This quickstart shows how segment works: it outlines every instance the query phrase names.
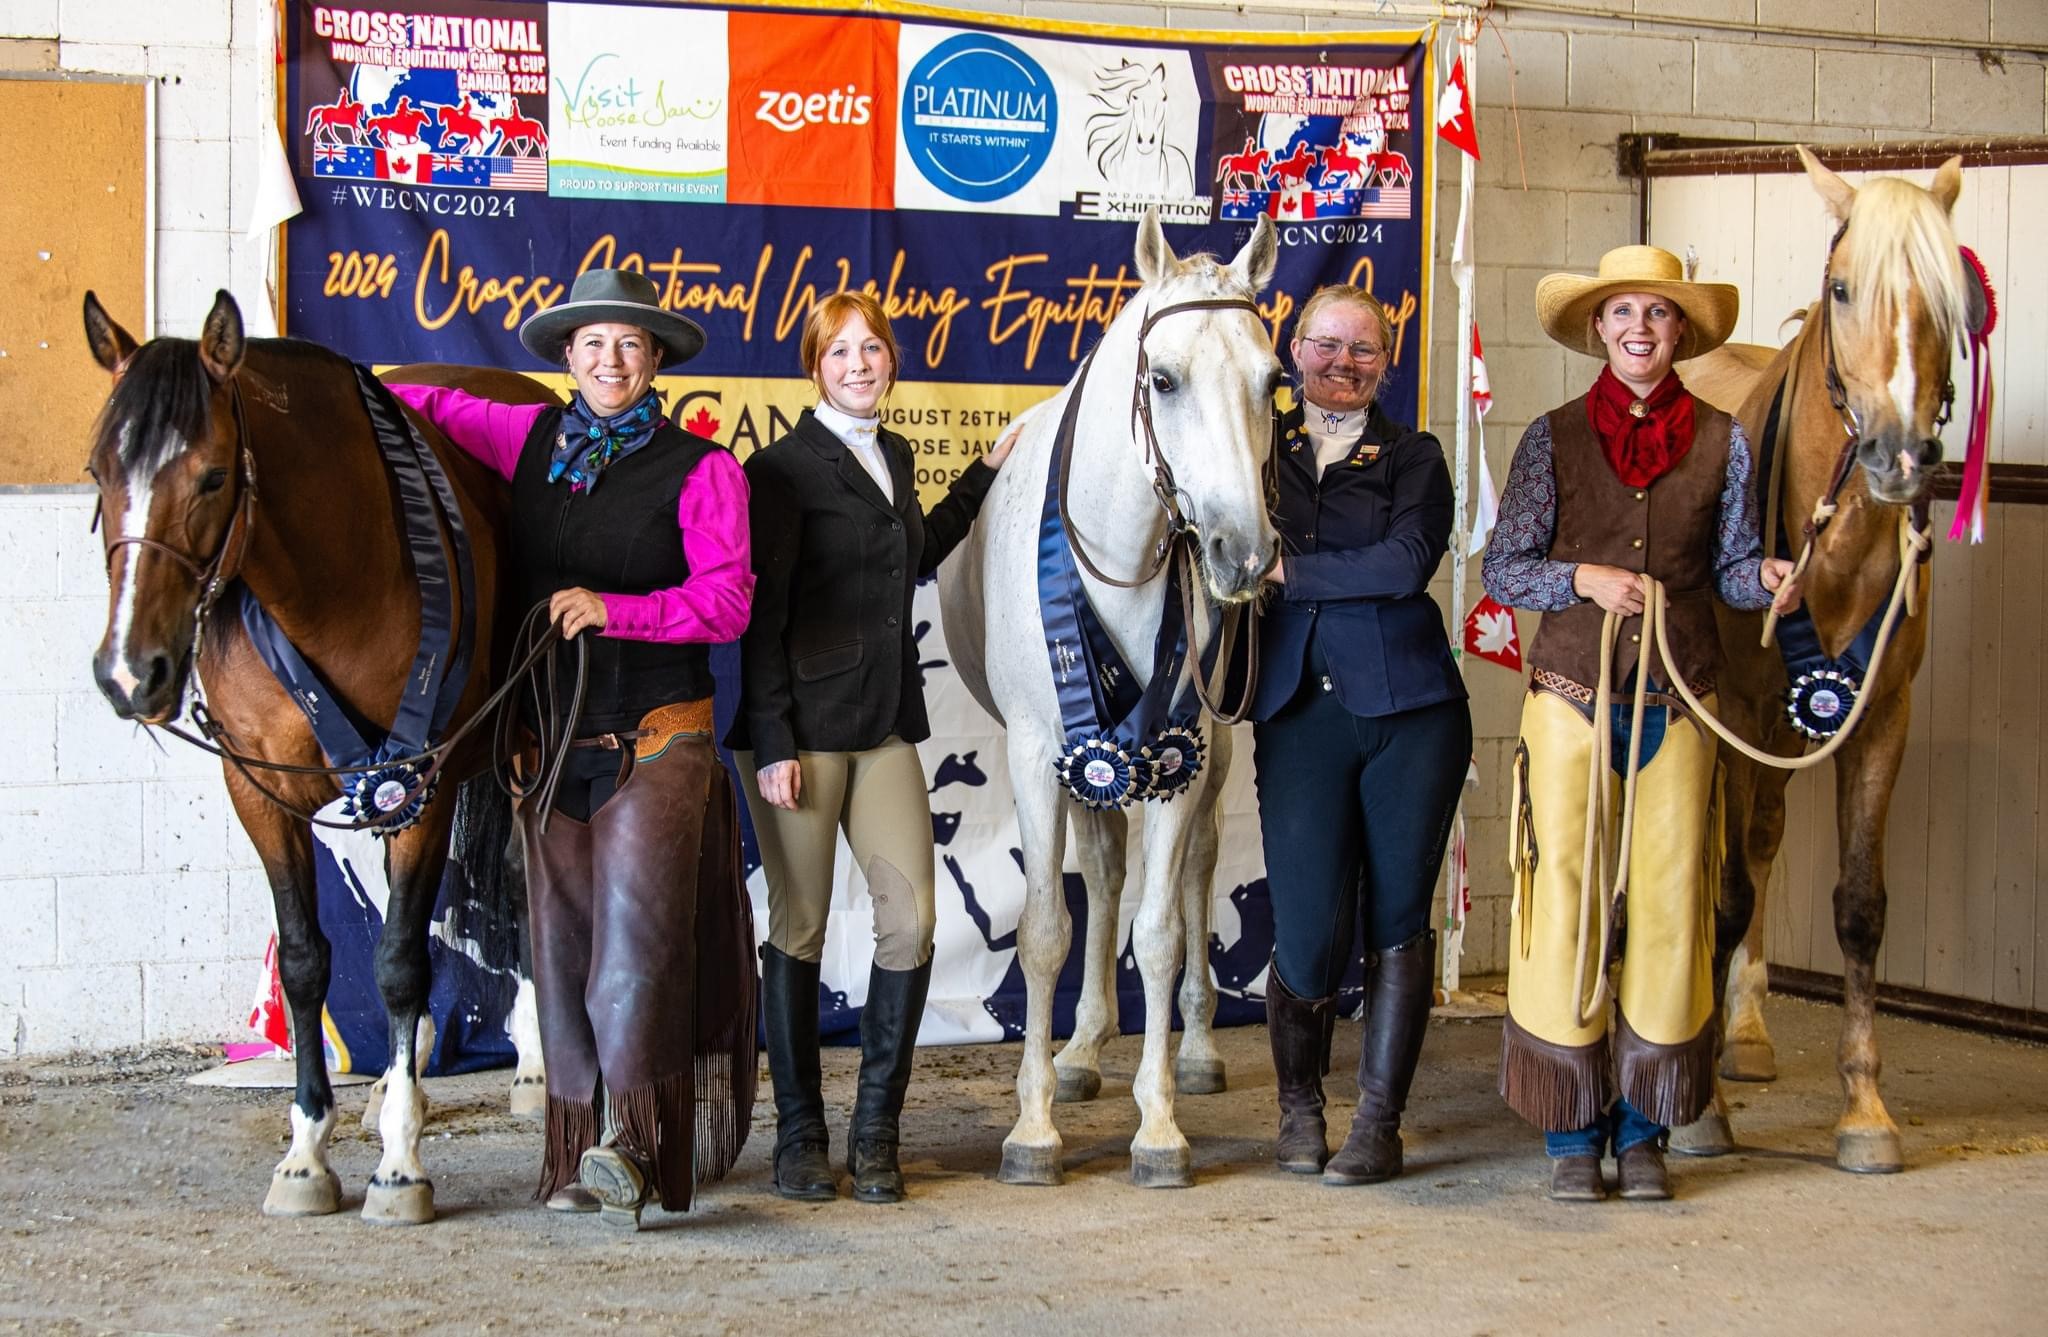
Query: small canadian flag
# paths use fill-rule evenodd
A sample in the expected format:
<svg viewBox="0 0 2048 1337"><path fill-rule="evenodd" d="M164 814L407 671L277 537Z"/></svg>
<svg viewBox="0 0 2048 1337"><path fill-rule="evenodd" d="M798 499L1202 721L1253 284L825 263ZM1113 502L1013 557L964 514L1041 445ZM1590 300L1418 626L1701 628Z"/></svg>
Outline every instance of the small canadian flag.
<svg viewBox="0 0 2048 1337"><path fill-rule="evenodd" d="M1437 132L1444 139L1476 160L1481 158L1468 83L1462 56L1454 61L1446 84L1439 96L1436 111Z"/></svg>
<svg viewBox="0 0 2048 1337"><path fill-rule="evenodd" d="M1465 651L1518 672L1523 668L1522 651L1513 610L1495 601L1489 596L1482 596L1467 616L1464 629L1463 644Z"/></svg>

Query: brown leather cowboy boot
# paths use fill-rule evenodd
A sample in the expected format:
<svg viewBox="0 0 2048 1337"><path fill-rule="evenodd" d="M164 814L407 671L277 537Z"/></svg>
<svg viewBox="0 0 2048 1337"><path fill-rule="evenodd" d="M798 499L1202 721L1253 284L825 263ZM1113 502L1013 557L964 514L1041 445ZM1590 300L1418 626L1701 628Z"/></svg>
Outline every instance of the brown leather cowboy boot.
<svg viewBox="0 0 2048 1337"><path fill-rule="evenodd" d="M1324 1183L1343 1186L1382 1182L1397 1177L1403 1169L1399 1124L1424 1039L1432 999L1435 933L1426 929L1409 941L1377 953L1368 988L1368 1010L1358 1076L1360 1097L1346 1141L1324 1169Z"/></svg>
<svg viewBox="0 0 2048 1337"><path fill-rule="evenodd" d="M1289 990L1277 972L1277 961L1269 961L1266 1003L1280 1117L1274 1156L1279 1168L1296 1174L1320 1174L1329 1158L1322 1079L1327 1070L1327 1022L1335 1014L1335 994L1319 999L1303 999Z"/></svg>

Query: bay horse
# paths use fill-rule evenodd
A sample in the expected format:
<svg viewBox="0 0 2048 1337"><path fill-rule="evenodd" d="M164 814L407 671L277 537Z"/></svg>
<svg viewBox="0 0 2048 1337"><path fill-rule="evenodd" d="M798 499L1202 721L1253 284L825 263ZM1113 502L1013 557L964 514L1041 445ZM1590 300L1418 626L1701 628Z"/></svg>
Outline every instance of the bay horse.
<svg viewBox="0 0 2048 1337"><path fill-rule="evenodd" d="M219 738L253 765L223 764L231 801L261 860L274 897L280 978L290 1010L297 1070L289 1150L275 1168L262 1210L276 1216L335 1213L341 1188L326 1155L336 1113L320 1038L331 951L318 923L310 814L340 793L305 714L262 661L237 609L244 587L360 720L392 721L420 641L424 599L401 528L400 491L379 450L353 366L337 355L304 341L245 338L239 307L220 291L197 341L161 337L139 347L88 292L83 306L88 347L113 380L89 456L105 526L110 593L107 627L94 659L95 678L118 716L154 726L172 725L196 676ZM502 815L468 860L501 861L510 808L488 778L434 789L415 823L384 841L390 896L374 968L389 1020L389 1087L378 1122L384 1150L362 1204L366 1221L411 1224L433 1220L433 1187L418 1157L425 1102L416 1079L416 1041L429 990L428 930L460 802L494 805ZM492 693L501 639L503 488L488 471L416 419L415 427L440 461L472 543L475 654L449 726L458 729ZM470 371L467 387L503 399L551 399L538 384L504 373ZM484 768L490 743L481 729L450 755L443 774L457 780ZM443 516L439 539L451 571L455 560ZM311 767L310 775L262 768Z"/></svg>
<svg viewBox="0 0 2048 1337"><path fill-rule="evenodd" d="M1769 553L1778 513L1796 554L1802 520L1817 517L1802 589L1824 654L1838 657L1900 590L1912 615L1898 617L1877 675L1861 687L1866 711L1835 754L1840 877L1833 891L1835 931L1844 958L1844 1019L1836 1057L1846 1105L1834 1132L1838 1167L1878 1174L1903 1168L1901 1139L1879 1093L1880 1057L1874 1026L1876 961L1885 925L1884 841L1887 812L1907 741L1911 683L1923 660L1927 630L1926 501L1943 448L1937 434L1949 411L1949 358L1960 333L1983 323L1949 219L1961 186L1961 158L1945 161L1927 189L1887 176L1853 187L1800 146L1801 163L1840 230L1830 256L1819 301L1806 309L1799 334L1758 372L1759 349L1731 345L1683 372L1701 395L1734 411L1760 460L1775 436L1782 441L1782 504L1768 504L1769 478L1758 468ZM1766 1081L1776 1073L1760 1007L1765 985L1761 903L1784 830L1788 769L1760 764L1723 741L1725 855L1719 889L1714 964L1724 1077ZM1788 676L1780 651L1760 645L1765 614L1734 612L1717 603L1725 660L1718 688L1723 719L1741 739L1774 755L1797 758L1806 742L1787 715ZM1702 1120L1673 1132L1673 1149L1711 1156L1734 1147L1719 1089Z"/></svg>
<svg viewBox="0 0 2048 1337"><path fill-rule="evenodd" d="M1068 751L1039 592L1040 545L1049 476L1073 399L1067 527L1087 601L1137 682L1150 680L1169 582L1176 516L1195 532L1206 596L1226 605L1250 601L1277 549L1260 482L1272 439L1271 397L1283 374L1253 299L1272 279L1278 246L1271 220L1260 218L1241 253L1227 266L1208 256L1175 257L1150 209L1138 227L1134 260L1142 282L1067 388L1029 415L968 539L940 573L942 608L956 669L971 695L1005 727L1027 889L1016 952L1028 987L1025 1032L1017 1085L1021 1115L1004 1143L999 1180L1014 1184L1059 1184L1063 1143L1050 1115L1055 1098L1084 1099L1100 1089L1099 1046L1116 1028L1113 988L1125 843L1125 816L1074 803L1054 772ZM1149 804L1143 820L1142 900L1131 938L1145 993L1145 1042L1133 1089L1142 1120L1131 1145L1131 1178L1145 1188L1192 1184L1191 1150L1172 1113L1177 1083L1220 1090L1224 1074L1209 1032L1215 1002L1207 956L1217 803L1229 755L1224 730L1212 730L1213 752L1177 802ZM1056 1062L1051 1051L1053 991L1073 937L1061 873L1069 817L1090 892L1086 974L1072 1039ZM1185 1028L1178 1064L1167 1065L1175 978L1185 964L1179 997Z"/></svg>

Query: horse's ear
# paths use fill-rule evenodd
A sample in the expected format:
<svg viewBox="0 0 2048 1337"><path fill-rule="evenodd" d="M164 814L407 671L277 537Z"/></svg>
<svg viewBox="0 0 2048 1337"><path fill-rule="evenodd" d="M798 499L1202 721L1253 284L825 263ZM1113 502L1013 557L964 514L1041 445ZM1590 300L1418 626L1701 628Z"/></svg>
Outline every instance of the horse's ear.
<svg viewBox="0 0 2048 1337"><path fill-rule="evenodd" d="M210 377L217 383L224 383L233 376L241 364L245 351L244 326L239 308L230 293L223 289L217 291L216 300L204 323L199 343L199 353L202 364Z"/></svg>
<svg viewBox="0 0 2048 1337"><path fill-rule="evenodd" d="M1795 145L1796 151L1805 170L1833 216L1839 221L1846 222L1857 189L1824 165L1803 145Z"/></svg>
<svg viewBox="0 0 2048 1337"><path fill-rule="evenodd" d="M1949 158L1938 168L1930 188L1930 193L1946 212L1952 212L1962 186L1962 159L1960 154Z"/></svg>
<svg viewBox="0 0 2048 1337"><path fill-rule="evenodd" d="M1277 264L1277 237L1271 218L1263 213L1258 219L1249 240L1232 262L1232 267L1247 277L1254 292L1262 291L1271 283Z"/></svg>
<svg viewBox="0 0 2048 1337"><path fill-rule="evenodd" d="M1135 251L1136 267L1142 282L1154 282L1168 275L1177 263L1177 258L1164 237L1156 208L1148 206L1139 222Z"/></svg>
<svg viewBox="0 0 2048 1337"><path fill-rule="evenodd" d="M83 315L88 346L97 362L104 370L117 377L121 374L127 361L136 351L137 345L130 335L106 313L93 292L89 290L84 298Z"/></svg>

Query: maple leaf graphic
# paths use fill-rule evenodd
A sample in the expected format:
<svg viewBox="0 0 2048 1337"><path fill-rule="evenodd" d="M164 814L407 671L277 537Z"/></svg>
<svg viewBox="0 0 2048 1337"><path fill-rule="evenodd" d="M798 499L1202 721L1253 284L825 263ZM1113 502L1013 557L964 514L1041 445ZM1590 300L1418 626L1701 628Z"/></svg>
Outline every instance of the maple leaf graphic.
<svg viewBox="0 0 2048 1337"><path fill-rule="evenodd" d="M707 406L700 405L696 413L683 424L686 431L703 438L714 440L721 425L720 420L710 414Z"/></svg>
<svg viewBox="0 0 2048 1337"><path fill-rule="evenodd" d="M1481 653L1496 654L1513 650L1516 640L1516 629L1511 613L1503 609L1499 612L1481 611L1476 618L1475 648Z"/></svg>

